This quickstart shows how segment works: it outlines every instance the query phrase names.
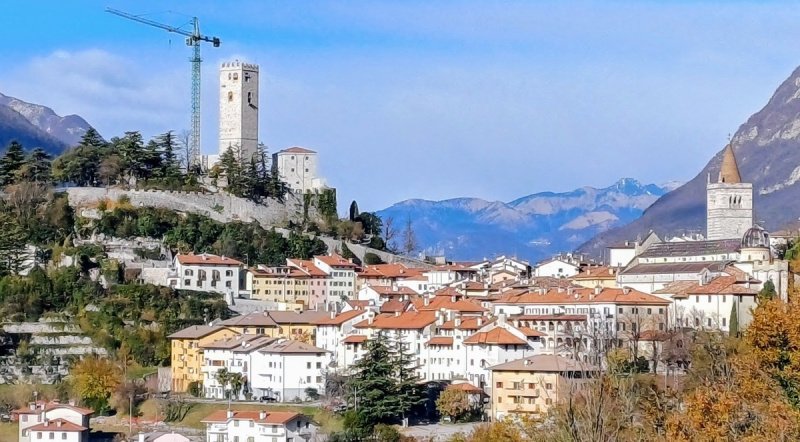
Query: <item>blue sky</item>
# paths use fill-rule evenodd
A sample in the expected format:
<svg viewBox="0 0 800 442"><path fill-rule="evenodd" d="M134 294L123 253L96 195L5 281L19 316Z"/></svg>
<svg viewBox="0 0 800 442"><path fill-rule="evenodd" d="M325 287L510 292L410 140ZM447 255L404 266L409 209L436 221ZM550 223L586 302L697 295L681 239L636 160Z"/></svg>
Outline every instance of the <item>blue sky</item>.
<svg viewBox="0 0 800 442"><path fill-rule="evenodd" d="M173 25L185 24L191 14L200 17L202 32L222 38L221 48L203 47L203 143L206 154L216 150L217 68L221 62L239 58L261 65L261 139L274 151L298 144L320 152L322 171L344 204L356 197L362 209L377 210L407 198L441 199L468 195L506 201L541 190L563 191L586 185L607 186L623 175L654 183L691 179L746 118L764 105L774 90L800 62L800 7L789 2L655 2L599 1L595 2L315 1L191 1L4 1L0 27L0 92L50 106L61 114L79 113L108 137L138 129L146 136L189 127L189 50L180 37L105 13L106 5Z"/></svg>

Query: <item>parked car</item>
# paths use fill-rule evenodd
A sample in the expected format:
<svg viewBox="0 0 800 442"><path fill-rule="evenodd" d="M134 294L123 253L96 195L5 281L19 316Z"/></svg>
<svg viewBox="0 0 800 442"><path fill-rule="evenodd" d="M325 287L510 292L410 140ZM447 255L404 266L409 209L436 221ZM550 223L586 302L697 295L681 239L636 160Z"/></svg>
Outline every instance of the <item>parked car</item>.
<svg viewBox="0 0 800 442"><path fill-rule="evenodd" d="M259 402L277 402L277 399L274 397L266 396L262 396L258 398Z"/></svg>

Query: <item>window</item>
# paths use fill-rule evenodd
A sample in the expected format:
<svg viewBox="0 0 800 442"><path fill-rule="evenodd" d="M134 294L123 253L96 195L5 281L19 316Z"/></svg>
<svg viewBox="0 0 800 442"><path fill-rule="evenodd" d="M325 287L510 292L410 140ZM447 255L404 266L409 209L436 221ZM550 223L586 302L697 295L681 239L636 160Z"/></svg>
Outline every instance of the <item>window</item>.
<svg viewBox="0 0 800 442"><path fill-rule="evenodd" d="M497 401L498 403L502 403L502 397L498 396Z"/></svg>
<svg viewBox="0 0 800 442"><path fill-rule="evenodd" d="M546 383L546 389L548 390L552 390L553 388L553 384L551 383Z"/></svg>
<svg viewBox="0 0 800 442"><path fill-rule="evenodd" d="M37 432L37 439L42 439L42 432Z"/></svg>
<svg viewBox="0 0 800 442"><path fill-rule="evenodd" d="M230 277L234 276L233 275L233 271L231 270L226 270L225 275L225 276Z"/></svg>
<svg viewBox="0 0 800 442"><path fill-rule="evenodd" d="M234 73L233 76L233 80L238 80L238 73Z"/></svg>
<svg viewBox="0 0 800 442"><path fill-rule="evenodd" d="M23 414L22 417L22 422L27 422L28 420L28 416L27 414Z"/></svg>
<svg viewBox="0 0 800 442"><path fill-rule="evenodd" d="M55 433L53 432L49 432L48 435L49 437L48 438L52 440L55 439Z"/></svg>
<svg viewBox="0 0 800 442"><path fill-rule="evenodd" d="M309 383L311 383L311 376L307 376L306 378L306 382Z"/></svg>
<svg viewBox="0 0 800 442"><path fill-rule="evenodd" d="M239 422L238 420L234 420L234 427L238 427L239 426Z"/></svg>
<svg viewBox="0 0 800 442"><path fill-rule="evenodd" d="M233 438L233 442L239 442L239 438L238 436L234 436Z"/></svg>
<svg viewBox="0 0 800 442"><path fill-rule="evenodd" d="M503 388L503 383L501 382L496 382L496 388Z"/></svg>
<svg viewBox="0 0 800 442"><path fill-rule="evenodd" d="M726 318L722 318L722 326L725 327L726 327Z"/></svg>
<svg viewBox="0 0 800 442"><path fill-rule="evenodd" d="M551 405L552 403L552 399L547 397L545 401L546 405Z"/></svg>
<svg viewBox="0 0 800 442"><path fill-rule="evenodd" d="M710 327L711 327L712 323L711 318L707 318L707 326Z"/></svg>
<svg viewBox="0 0 800 442"><path fill-rule="evenodd" d="M722 303L725 303L726 301L726 295L722 295Z"/></svg>
<svg viewBox="0 0 800 442"><path fill-rule="evenodd" d="M228 93L228 102L232 102L233 100L233 93L234 92L230 91Z"/></svg>
<svg viewBox="0 0 800 442"><path fill-rule="evenodd" d="M311 362L307 362L307 369L311 369L312 365L312 363Z"/></svg>
<svg viewBox="0 0 800 442"><path fill-rule="evenodd" d="M648 315L652 314L652 308L647 308L647 313Z"/></svg>
<svg viewBox="0 0 800 442"><path fill-rule="evenodd" d="M712 301L712 296L710 295L708 295L708 302L711 303Z"/></svg>
<svg viewBox="0 0 800 442"><path fill-rule="evenodd" d="M252 104L252 92L248 92L247 95L247 100L248 104Z"/></svg>
<svg viewBox="0 0 800 442"><path fill-rule="evenodd" d="M255 442L255 438L253 436L249 436L247 439L247 442Z"/></svg>
<svg viewBox="0 0 800 442"><path fill-rule="evenodd" d="M67 434L66 432L62 432L61 434L61 438L62 440L66 440L67 438Z"/></svg>
<svg viewBox="0 0 800 442"><path fill-rule="evenodd" d="M618 310L619 314L622 314L623 313L623 309L621 306Z"/></svg>

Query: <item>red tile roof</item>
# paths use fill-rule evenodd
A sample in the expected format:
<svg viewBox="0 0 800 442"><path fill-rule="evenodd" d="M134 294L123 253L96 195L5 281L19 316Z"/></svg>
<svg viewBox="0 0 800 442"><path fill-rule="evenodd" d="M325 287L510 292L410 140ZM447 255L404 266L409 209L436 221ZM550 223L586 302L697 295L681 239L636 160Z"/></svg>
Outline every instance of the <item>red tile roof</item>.
<svg viewBox="0 0 800 442"><path fill-rule="evenodd" d="M367 286L376 292L380 296L400 296L405 295L409 297L416 297L417 293L408 287L402 286L397 287L377 285Z"/></svg>
<svg viewBox="0 0 800 442"><path fill-rule="evenodd" d="M317 267L313 262L309 260L293 259L287 259L287 265L294 267L312 277L326 277L329 275L327 273Z"/></svg>
<svg viewBox="0 0 800 442"><path fill-rule="evenodd" d="M414 307L420 311L434 311L443 309L453 311L469 313L481 313L489 311L473 299L459 299L454 302L451 296L434 296L426 306L424 298L418 298L413 301Z"/></svg>
<svg viewBox="0 0 800 442"><path fill-rule="evenodd" d="M379 314L373 320L372 324L365 320L355 325L356 328L398 329L421 329L435 323L436 317L434 312L414 312L408 311L399 315L393 314Z"/></svg>
<svg viewBox="0 0 800 442"><path fill-rule="evenodd" d="M497 327L485 332L478 332L463 341L464 344L485 344L508 345L527 345L527 342L514 335L503 327Z"/></svg>
<svg viewBox="0 0 800 442"><path fill-rule="evenodd" d="M62 403L55 401L50 402L36 401L36 410L32 410L29 408L22 408L11 411L17 414L38 414L42 411L50 411L59 408L63 408L71 410L83 415L90 415L94 413L93 410L68 404Z"/></svg>
<svg viewBox="0 0 800 442"><path fill-rule="evenodd" d="M357 266L353 263L339 255L334 253L328 256L315 256L315 258L328 265L332 267L344 267L351 268L355 269Z"/></svg>
<svg viewBox="0 0 800 442"><path fill-rule="evenodd" d="M449 385L446 389L453 390L459 390L464 391L468 393L479 394L484 394L484 391L482 389L467 382L461 382L463 383L453 384Z"/></svg>
<svg viewBox="0 0 800 442"><path fill-rule="evenodd" d="M260 411L233 411L233 420L251 420L257 423L270 424L284 424L302 415L300 413L292 412L275 412L267 411L264 419L261 418ZM227 410L217 410L202 420L203 423L221 423L228 422Z"/></svg>
<svg viewBox="0 0 800 442"><path fill-rule="evenodd" d="M367 307L371 305L370 301L368 300L349 300L345 302L355 309L363 310Z"/></svg>
<svg viewBox="0 0 800 442"><path fill-rule="evenodd" d="M427 343L427 345L433 345L452 346L453 344L453 337L441 336L433 336Z"/></svg>
<svg viewBox="0 0 800 442"><path fill-rule="evenodd" d="M603 288L599 293L595 293L595 289L585 288L573 288L575 289L550 290L542 294L539 290L521 294L510 294L502 296L496 303L509 304L573 304L606 303L628 305L632 304L649 305L668 305L670 301L637 290L626 288Z"/></svg>
<svg viewBox="0 0 800 442"><path fill-rule="evenodd" d="M64 419L59 418L40 423L26 429L30 431L42 432L46 431L69 432L83 432L88 430L88 428L78 425Z"/></svg>
<svg viewBox="0 0 800 442"><path fill-rule="evenodd" d="M380 313L388 313L403 312L407 310L409 305L410 305L410 301L401 301L392 299L383 303L380 308Z"/></svg>
<svg viewBox="0 0 800 442"><path fill-rule="evenodd" d="M539 337L546 336L546 334L530 328L524 326L517 327L517 329L521 331L525 336L530 337Z"/></svg>
<svg viewBox="0 0 800 442"><path fill-rule="evenodd" d="M445 322L437 328L445 330L455 329L464 330L477 330L490 323L494 322L496 318L478 317L463 317L458 327L455 326L455 319L450 320Z"/></svg>
<svg viewBox="0 0 800 442"><path fill-rule="evenodd" d="M616 279L617 269L613 267L605 266L596 266L592 267L588 267L584 268L582 272L572 277L572 279L577 280L590 280L601 279L612 280Z"/></svg>
<svg viewBox="0 0 800 442"><path fill-rule="evenodd" d="M242 262L228 257L209 254L201 254L197 255L191 254L179 254L177 257L178 262L184 265L201 265L234 266L240 266L244 265Z"/></svg>
<svg viewBox="0 0 800 442"><path fill-rule="evenodd" d="M420 276L424 270L415 268L409 268L402 264L396 263L394 264L382 264L365 266L359 271L359 276L366 279L371 278L391 278L404 279L410 277Z"/></svg>
<svg viewBox="0 0 800 442"><path fill-rule="evenodd" d="M363 310L352 310L345 312L341 313L332 318L329 316L315 320L316 321L311 322L316 325L340 325L349 320L351 320L366 312Z"/></svg>
<svg viewBox="0 0 800 442"><path fill-rule="evenodd" d="M554 315L516 315L508 317L510 320L531 321L586 321L587 318L586 315Z"/></svg>
<svg viewBox="0 0 800 442"><path fill-rule="evenodd" d="M350 335L345 338L342 342L346 344L349 343L362 343L367 341L367 336L359 335Z"/></svg>

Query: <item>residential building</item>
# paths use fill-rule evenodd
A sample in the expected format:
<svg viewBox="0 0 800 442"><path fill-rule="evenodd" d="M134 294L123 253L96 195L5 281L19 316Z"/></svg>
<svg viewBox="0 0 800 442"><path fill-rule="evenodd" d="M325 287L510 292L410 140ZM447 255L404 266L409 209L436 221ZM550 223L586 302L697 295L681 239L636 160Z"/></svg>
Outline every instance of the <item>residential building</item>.
<svg viewBox="0 0 800 442"><path fill-rule="evenodd" d="M12 411L12 417L16 418L18 422L19 442L26 442L52 440L75 442L88 442L90 429L90 417L94 410L92 410L76 406L72 403L64 404L57 401L47 402L40 401L30 403L28 407Z"/></svg>
<svg viewBox="0 0 800 442"><path fill-rule="evenodd" d="M386 286L378 285L372 285L366 284L357 293L355 299L369 301L379 305L386 301L390 300L407 299L415 298L419 295L415 291L405 286L393 285Z"/></svg>
<svg viewBox="0 0 800 442"><path fill-rule="evenodd" d="M574 284L587 288L594 288L599 286L606 288L613 288L617 286L617 269L613 267L603 266L587 266L582 271L582 272L572 277L571 279Z"/></svg>
<svg viewBox="0 0 800 442"><path fill-rule="evenodd" d="M556 355L548 354L540 354L500 364L490 367L492 388L491 393L491 419L496 420L523 415L542 416L553 406L571 396L579 393L585 386L587 382L598 370L593 366Z"/></svg>
<svg viewBox="0 0 800 442"><path fill-rule="evenodd" d="M227 257L208 254L178 254L174 260L171 273L168 277L168 285L177 289L192 290L221 293L225 295L228 303L232 303L233 299L246 292L239 290L244 287L242 283L242 271L244 264L237 260Z"/></svg>
<svg viewBox="0 0 800 442"><path fill-rule="evenodd" d="M330 316L320 319L315 322L316 328L316 346L326 350L330 358L325 365L334 368L347 366L349 361L353 361L361 348L354 348L355 342L349 342L350 355L346 353L348 346L344 341L353 334L354 325L367 319L368 310L349 310L338 314L334 312L330 312Z"/></svg>
<svg viewBox="0 0 800 442"><path fill-rule="evenodd" d="M251 268L247 275L247 289L251 299L255 299L275 302L296 303L302 304L306 308L314 309L325 305L328 275L309 262L301 260L287 260L287 265L271 267L260 265Z"/></svg>
<svg viewBox="0 0 800 442"><path fill-rule="evenodd" d="M306 390L311 389L323 395L325 386L323 376L324 369L329 361L328 351L310 344L292 340L281 340L273 342L254 353L252 357L253 363L250 380L251 387L256 396L263 396L274 397L277 401L284 402L309 399Z"/></svg>
<svg viewBox="0 0 800 442"><path fill-rule="evenodd" d="M204 378L201 370L204 362L203 346L216 341L233 337L241 333L224 326L215 326L197 325L185 328L168 336L171 342L171 365L172 393L186 393L192 382L202 383Z"/></svg>
<svg viewBox="0 0 800 442"><path fill-rule="evenodd" d="M361 290L365 285L378 286L391 286L396 285L401 281L415 277L421 277L424 269L410 268L400 263L387 264L367 265L362 267L357 273L357 290ZM418 293L422 293L420 290L414 290ZM427 278L422 279L427 282Z"/></svg>
<svg viewBox="0 0 800 442"><path fill-rule="evenodd" d="M328 256L315 256L312 263L328 275L328 290L326 294L328 306L335 305L341 305L345 299L355 299L356 273L355 273L357 266L350 261L334 253Z"/></svg>
<svg viewBox="0 0 800 442"><path fill-rule="evenodd" d="M200 421L206 425L206 442L253 442L257 441L278 442L299 442L312 440L316 433L316 427L310 417L294 412L252 411L218 410Z"/></svg>
<svg viewBox="0 0 800 442"><path fill-rule="evenodd" d="M282 337L309 343L314 343L316 330L315 322L319 319L329 316L327 312L314 310L292 311L274 311L253 312L248 314L233 317L218 324L224 326L243 334L255 334L276 337Z"/></svg>
<svg viewBox="0 0 800 442"><path fill-rule="evenodd" d="M478 269L460 264L452 264L448 265L438 266L432 269L428 269L423 272L423 276L427 277L428 283L428 289L434 291L450 285L456 281L471 280L477 280L480 272Z"/></svg>
<svg viewBox="0 0 800 442"><path fill-rule="evenodd" d="M580 270L580 262L576 260L570 255L560 256L538 263L534 270L534 276L539 277L546 276L560 278L568 278L577 275Z"/></svg>
<svg viewBox="0 0 800 442"><path fill-rule="evenodd" d="M222 383L218 375L221 370L241 375L246 381L238 390L238 394L231 393L234 399L247 399L248 393L252 393L252 381L254 377L254 371L261 370L254 361L254 353L279 339L262 335L250 334L244 334L216 341L203 345L204 359L201 371L203 375L203 395L207 398L223 399L227 397L227 392L232 390L231 385Z"/></svg>

